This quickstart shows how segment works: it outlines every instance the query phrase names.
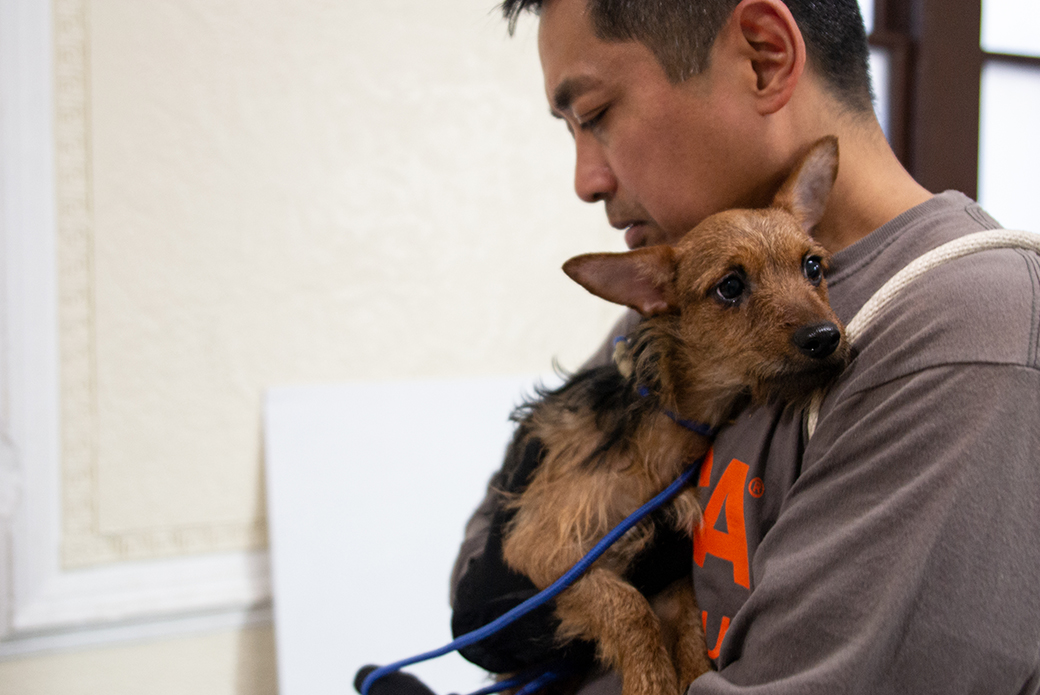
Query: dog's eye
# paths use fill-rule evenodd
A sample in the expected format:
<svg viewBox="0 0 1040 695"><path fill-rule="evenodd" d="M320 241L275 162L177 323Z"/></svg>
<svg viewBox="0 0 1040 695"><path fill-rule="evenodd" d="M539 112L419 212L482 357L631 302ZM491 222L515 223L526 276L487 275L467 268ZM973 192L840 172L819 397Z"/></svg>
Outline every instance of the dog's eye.
<svg viewBox="0 0 1040 695"><path fill-rule="evenodd" d="M715 294L717 299L727 304L737 304L745 291L746 285L743 279L737 273L731 273L724 278L715 288Z"/></svg>
<svg viewBox="0 0 1040 695"><path fill-rule="evenodd" d="M823 277L822 259L818 256L807 256L803 262L803 272L806 278L814 285L819 285Z"/></svg>

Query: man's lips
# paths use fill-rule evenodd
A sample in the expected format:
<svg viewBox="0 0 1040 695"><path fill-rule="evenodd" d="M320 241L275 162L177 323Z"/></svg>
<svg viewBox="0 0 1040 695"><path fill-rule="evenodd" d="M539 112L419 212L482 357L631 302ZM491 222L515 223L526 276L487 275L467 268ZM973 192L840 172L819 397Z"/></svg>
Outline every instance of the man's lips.
<svg viewBox="0 0 1040 695"><path fill-rule="evenodd" d="M641 248L647 244L647 231L645 222L631 222L617 227L624 230L624 239L627 246L631 249Z"/></svg>

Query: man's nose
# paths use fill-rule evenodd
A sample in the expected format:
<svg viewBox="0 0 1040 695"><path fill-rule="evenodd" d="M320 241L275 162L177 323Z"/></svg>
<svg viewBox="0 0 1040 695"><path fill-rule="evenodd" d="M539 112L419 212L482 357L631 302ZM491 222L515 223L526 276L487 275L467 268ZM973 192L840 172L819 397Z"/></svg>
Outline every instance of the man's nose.
<svg viewBox="0 0 1040 695"><path fill-rule="evenodd" d="M615 177L598 144L590 137L577 137L576 141L575 189L578 196L581 200L591 203L606 199L614 194L617 184Z"/></svg>

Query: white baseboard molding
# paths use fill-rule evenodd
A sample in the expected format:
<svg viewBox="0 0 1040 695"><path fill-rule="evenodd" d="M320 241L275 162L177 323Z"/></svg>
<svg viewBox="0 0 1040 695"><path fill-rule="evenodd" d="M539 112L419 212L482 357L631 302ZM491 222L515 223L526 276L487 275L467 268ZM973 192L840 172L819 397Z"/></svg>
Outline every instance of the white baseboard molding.
<svg viewBox="0 0 1040 695"><path fill-rule="evenodd" d="M121 563L117 565L58 573L27 602L14 606L11 617L11 629L0 643L0 659L59 650L93 647L120 642L150 639L217 630L234 629L270 621L271 590L267 552L243 552L206 555L150 562Z"/></svg>
<svg viewBox="0 0 1040 695"><path fill-rule="evenodd" d="M52 632L28 633L9 640L0 641L0 662L26 657L39 656L56 653L114 646L121 644L167 639L267 625L272 623L272 607L268 602L251 608L229 609L140 621L131 621L103 626L89 626Z"/></svg>

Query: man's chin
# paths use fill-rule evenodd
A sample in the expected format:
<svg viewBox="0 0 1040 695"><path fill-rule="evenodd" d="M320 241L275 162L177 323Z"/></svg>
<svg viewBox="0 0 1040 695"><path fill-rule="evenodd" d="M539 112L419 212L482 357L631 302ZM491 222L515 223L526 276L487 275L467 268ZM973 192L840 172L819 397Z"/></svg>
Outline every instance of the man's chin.
<svg viewBox="0 0 1040 695"><path fill-rule="evenodd" d="M676 243L685 234L671 235L665 230L653 223L637 223L625 228L624 239L629 249L635 249L659 245L668 245Z"/></svg>
<svg viewBox="0 0 1040 695"><path fill-rule="evenodd" d="M625 242L629 249L635 249L658 245L668 244L672 243L668 235L663 229L652 223L638 223L630 226L625 229L624 238Z"/></svg>

